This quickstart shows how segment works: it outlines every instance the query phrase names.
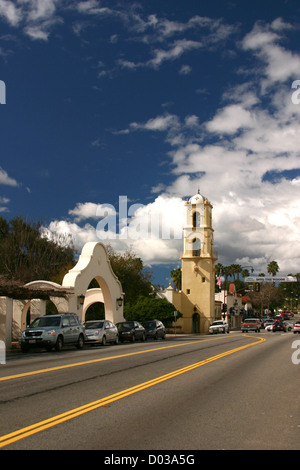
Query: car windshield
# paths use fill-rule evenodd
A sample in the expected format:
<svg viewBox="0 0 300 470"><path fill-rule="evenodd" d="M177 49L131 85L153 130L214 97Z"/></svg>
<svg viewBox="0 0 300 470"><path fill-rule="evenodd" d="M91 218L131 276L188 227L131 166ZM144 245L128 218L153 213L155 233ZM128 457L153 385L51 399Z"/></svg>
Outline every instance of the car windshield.
<svg viewBox="0 0 300 470"><path fill-rule="evenodd" d="M60 324L61 318L59 317L52 317L49 315L50 316L41 317L36 319L31 323L30 328L50 327L59 326Z"/></svg>
<svg viewBox="0 0 300 470"><path fill-rule="evenodd" d="M130 330L133 328L134 328L134 322L126 322L124 323L119 323L116 325L119 331L123 331Z"/></svg>
<svg viewBox="0 0 300 470"><path fill-rule="evenodd" d="M85 325L85 329L99 329L103 328L103 326L104 322L102 321L96 321L98 322L86 323Z"/></svg>
<svg viewBox="0 0 300 470"><path fill-rule="evenodd" d="M217 325L223 325L223 322L221 321L216 321L212 323L212 326Z"/></svg>
<svg viewBox="0 0 300 470"><path fill-rule="evenodd" d="M156 322L154 321L146 321L148 322L143 322L142 324L144 327L148 329L152 329L156 327Z"/></svg>

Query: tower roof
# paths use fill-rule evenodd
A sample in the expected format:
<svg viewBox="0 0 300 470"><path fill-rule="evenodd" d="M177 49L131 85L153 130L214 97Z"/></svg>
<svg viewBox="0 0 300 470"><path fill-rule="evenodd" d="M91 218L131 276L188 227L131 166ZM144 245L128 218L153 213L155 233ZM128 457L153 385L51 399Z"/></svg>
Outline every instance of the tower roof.
<svg viewBox="0 0 300 470"><path fill-rule="evenodd" d="M192 204L204 203L205 199L200 193L199 189L197 193L198 194L196 194L189 199L189 203Z"/></svg>

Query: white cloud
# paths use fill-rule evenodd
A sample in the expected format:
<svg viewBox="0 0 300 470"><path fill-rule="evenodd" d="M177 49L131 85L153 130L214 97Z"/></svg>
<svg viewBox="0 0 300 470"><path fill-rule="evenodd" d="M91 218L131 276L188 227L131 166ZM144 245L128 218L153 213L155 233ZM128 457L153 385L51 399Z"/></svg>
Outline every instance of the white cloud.
<svg viewBox="0 0 300 470"><path fill-rule="evenodd" d="M79 252L85 243L91 241L97 241L107 244L111 244L113 248L121 252L131 248L143 259L146 264L154 264L169 263L178 259L182 244L182 230L184 219L184 205L181 198L169 196L160 196L148 205L134 205L127 207L127 218L120 220L119 208L105 212L105 208L111 208L110 204L78 203L74 209L69 211L69 215L74 217L74 221L60 220L51 222L45 230L59 234L72 235L75 248ZM78 225L86 218L95 218L95 225L90 224ZM108 227L116 230L104 230L101 221L107 219Z"/></svg>
<svg viewBox="0 0 300 470"><path fill-rule="evenodd" d="M0 184L11 186L18 186L18 182L15 179L8 176L7 172L0 167Z"/></svg>
<svg viewBox="0 0 300 470"><path fill-rule="evenodd" d="M8 23L9 23L13 26L17 26L21 20L22 16L21 9L17 7L16 6L12 1L6 0L0 0L0 16L4 17Z"/></svg>
<svg viewBox="0 0 300 470"><path fill-rule="evenodd" d="M245 36L242 43L245 50L255 51L261 61L265 76L268 84L270 85L276 82L283 82L294 76L298 76L300 67L300 58L299 54L294 53L285 49L279 45L284 36L280 36L279 32L283 33L284 30L291 28L291 25L283 22L279 17L269 25L256 24L251 32Z"/></svg>
<svg viewBox="0 0 300 470"><path fill-rule="evenodd" d="M62 18L57 15L57 8L59 4L58 0L18 0L16 3L8 0L0 0L0 16L4 17L9 24L16 27L18 26L22 26L25 33L27 35L32 39L47 40L53 26L63 22ZM19 4L17 7L15 3Z"/></svg>
<svg viewBox="0 0 300 470"><path fill-rule="evenodd" d="M31 21L35 21L43 19L47 19L50 17L52 17L55 12L56 8L57 0L32 0L28 3L30 4L30 8L28 12L28 19Z"/></svg>
<svg viewBox="0 0 300 470"><path fill-rule="evenodd" d="M174 61L180 57L186 52L190 51L194 49L198 49L203 47L203 44L201 42L184 39L176 41L170 45L168 49L156 49L152 52L154 57L147 62L147 65L152 67L157 68L162 65L163 62L168 61Z"/></svg>
<svg viewBox="0 0 300 470"><path fill-rule="evenodd" d="M99 1L95 0L88 0L86 1L81 1L76 5L77 11L84 14L95 15L104 15L109 14L113 11L109 8L105 7L101 7L101 5Z"/></svg>
<svg viewBox="0 0 300 470"><path fill-rule="evenodd" d="M233 134L237 131L242 128L252 128L254 124L253 119L250 112L243 107L242 105L238 104L233 104L227 106L218 112L214 119L206 124L207 129L211 132L223 134Z"/></svg>
<svg viewBox="0 0 300 470"><path fill-rule="evenodd" d="M1 213L6 212L8 212L8 208L7 205L10 201L10 199L5 197L0 197L0 211Z"/></svg>
<svg viewBox="0 0 300 470"><path fill-rule="evenodd" d="M106 215L115 215L115 210L111 205L99 204L88 202L86 203L77 203L76 207L68 212L70 216L73 216L75 221L78 222L90 218L95 219L99 219L100 214Z"/></svg>
<svg viewBox="0 0 300 470"><path fill-rule="evenodd" d="M96 234L95 228L90 224L86 224L82 227L75 223L63 220L57 221L57 220L51 222L48 227L45 227L45 231L49 230L51 232L55 233L59 235L71 235L73 241L74 247L76 251L80 251L85 243L90 242L94 242L99 241Z"/></svg>
<svg viewBox="0 0 300 470"><path fill-rule="evenodd" d="M178 117L174 115L168 114L167 114L163 116L158 116L154 118L148 120L147 122L143 124L134 122L130 124L131 129L140 130L163 131L165 131L169 129L173 129L175 126L177 129L179 122Z"/></svg>

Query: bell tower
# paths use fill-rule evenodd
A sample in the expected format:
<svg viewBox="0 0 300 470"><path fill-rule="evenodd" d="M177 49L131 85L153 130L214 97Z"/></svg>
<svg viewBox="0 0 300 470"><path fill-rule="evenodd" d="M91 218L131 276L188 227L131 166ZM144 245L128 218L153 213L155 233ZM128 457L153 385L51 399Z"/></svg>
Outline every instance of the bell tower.
<svg viewBox="0 0 300 470"><path fill-rule="evenodd" d="M182 269L181 313L183 314L182 323L183 331L198 333L204 333L208 332L209 325L214 320L215 312L215 262L218 258L214 256L213 249L212 206L210 202L205 198L199 192L185 202L186 215L185 220L185 225L183 229L183 252L181 257Z"/></svg>

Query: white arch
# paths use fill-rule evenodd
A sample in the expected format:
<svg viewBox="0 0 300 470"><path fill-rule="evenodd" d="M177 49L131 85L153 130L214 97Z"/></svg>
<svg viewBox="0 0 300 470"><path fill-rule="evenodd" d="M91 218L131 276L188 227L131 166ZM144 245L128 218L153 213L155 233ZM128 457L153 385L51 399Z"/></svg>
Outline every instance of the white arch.
<svg viewBox="0 0 300 470"><path fill-rule="evenodd" d="M23 286L29 288L38 290L39 289L47 290L45 289L53 290L64 290L61 285L51 281L42 280L32 281ZM68 300L66 298L53 295L49 297L49 298L53 303L57 309L57 311L61 313L64 312L68 312L69 304ZM41 309L36 315L45 315L45 301L40 301ZM25 320L27 311L30 304L30 302L26 309L26 313L25 310L22 315L23 323Z"/></svg>
<svg viewBox="0 0 300 470"><path fill-rule="evenodd" d="M83 321L83 309L86 310L88 302L90 304L89 294L85 300L85 304L81 305L79 301L80 296L86 296L88 287L92 279L96 279L101 289L101 296L98 290L98 299L97 301L95 295L93 302L98 301L104 301L105 307L105 318L115 323L119 321L124 321L123 312L123 306L118 306L117 300L124 297L121 284L112 270L107 251L104 245L99 242L87 242L83 248L77 264L65 276L62 283L62 287L72 289L74 293L69 296L69 311L77 314Z"/></svg>
<svg viewBox="0 0 300 470"><path fill-rule="evenodd" d="M85 298L83 306L83 319L85 319L86 312L91 305L98 302L104 303L104 299L102 289L100 288L91 288L93 289L88 289L86 292Z"/></svg>

